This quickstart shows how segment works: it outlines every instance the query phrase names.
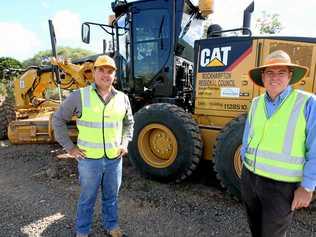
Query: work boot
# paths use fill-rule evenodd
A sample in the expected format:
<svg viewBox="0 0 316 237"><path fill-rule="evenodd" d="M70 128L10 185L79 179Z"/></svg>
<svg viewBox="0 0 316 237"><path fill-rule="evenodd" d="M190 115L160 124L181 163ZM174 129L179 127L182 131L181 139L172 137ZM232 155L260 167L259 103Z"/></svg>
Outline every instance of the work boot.
<svg viewBox="0 0 316 237"><path fill-rule="evenodd" d="M106 235L109 237L129 237L125 234L124 234L120 228L116 228L110 231L106 230Z"/></svg>

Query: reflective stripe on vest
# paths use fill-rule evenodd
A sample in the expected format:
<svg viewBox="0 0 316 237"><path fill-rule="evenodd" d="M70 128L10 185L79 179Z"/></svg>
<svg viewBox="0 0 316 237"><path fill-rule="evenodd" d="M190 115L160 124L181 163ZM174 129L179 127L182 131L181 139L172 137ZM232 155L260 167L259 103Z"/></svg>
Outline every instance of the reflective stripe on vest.
<svg viewBox="0 0 316 237"><path fill-rule="evenodd" d="M297 182L301 181L303 172L303 167L305 159L305 135L306 123L304 113L304 109L306 102L310 95L296 90L293 90L274 114L268 120L265 111L264 95L254 99L249 115L249 120L250 126L248 138L248 145L244 165L250 170L256 174L280 181L293 182ZM279 121L283 121L283 124L279 123Z"/></svg>
<svg viewBox="0 0 316 237"><path fill-rule="evenodd" d="M103 148L107 149L114 148L118 147L120 144L115 142L113 143L97 143L89 142L79 139L78 138L77 143L78 145L91 148L96 149L102 149L103 152Z"/></svg>
<svg viewBox="0 0 316 237"><path fill-rule="evenodd" d="M117 128L115 129L119 128L119 123L117 122L103 122L105 123L99 122L91 122L87 121L79 120L77 121L77 125L91 128L103 128L101 127L110 128Z"/></svg>
<svg viewBox="0 0 316 237"><path fill-rule="evenodd" d="M87 158L100 158L104 157L105 153L108 158L116 158L119 154L119 150L122 138L122 123L126 113L125 102L125 95L119 91L105 106L91 85L89 86L81 89L80 88L82 104L82 116L77 121L77 125L79 132L77 143L80 148L85 150Z"/></svg>

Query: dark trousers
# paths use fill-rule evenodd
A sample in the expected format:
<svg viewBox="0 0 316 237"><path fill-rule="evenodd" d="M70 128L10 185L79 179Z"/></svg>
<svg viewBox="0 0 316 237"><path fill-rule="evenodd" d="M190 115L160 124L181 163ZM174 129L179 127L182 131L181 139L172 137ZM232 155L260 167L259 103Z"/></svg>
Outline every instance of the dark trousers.
<svg viewBox="0 0 316 237"><path fill-rule="evenodd" d="M294 190L298 187L299 183L289 183L277 181L257 175L249 171L247 168L243 167L241 181L241 187L242 199L246 209L249 226L253 237L285 237L287 229L288 229L292 221L293 213L291 210L291 205L294 195Z"/></svg>

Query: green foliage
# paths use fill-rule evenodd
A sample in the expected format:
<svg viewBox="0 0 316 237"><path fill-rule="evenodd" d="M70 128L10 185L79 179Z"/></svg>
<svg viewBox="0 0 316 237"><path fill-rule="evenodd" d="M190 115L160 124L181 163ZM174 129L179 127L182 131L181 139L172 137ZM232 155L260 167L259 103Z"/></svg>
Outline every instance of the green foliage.
<svg viewBox="0 0 316 237"><path fill-rule="evenodd" d="M260 34L274 34L278 33L284 28L281 23L279 19L279 15L277 14L270 14L265 11L262 12L262 17L258 19L257 20L256 24L256 28L260 28L259 29Z"/></svg>
<svg viewBox="0 0 316 237"><path fill-rule="evenodd" d="M3 71L4 69L13 68L18 68L18 69L22 68L22 63L15 59L10 57L0 57L0 76L2 79L3 75Z"/></svg>
<svg viewBox="0 0 316 237"><path fill-rule="evenodd" d="M57 51L57 55L62 57L65 58L70 58L74 60L87 56L95 54L94 52L87 50L79 48L62 47L58 47ZM52 51L50 50L46 50L44 51L40 51L35 55L31 58L24 61L23 64L26 67L34 65L37 66L43 65L47 65L51 64L49 59L52 55Z"/></svg>
<svg viewBox="0 0 316 237"><path fill-rule="evenodd" d="M10 85L9 80L13 80L15 74L10 73L5 75L4 74L4 70L7 69L21 69L22 67L22 63L15 59L10 57L0 57L0 96L3 95L12 95L12 88Z"/></svg>

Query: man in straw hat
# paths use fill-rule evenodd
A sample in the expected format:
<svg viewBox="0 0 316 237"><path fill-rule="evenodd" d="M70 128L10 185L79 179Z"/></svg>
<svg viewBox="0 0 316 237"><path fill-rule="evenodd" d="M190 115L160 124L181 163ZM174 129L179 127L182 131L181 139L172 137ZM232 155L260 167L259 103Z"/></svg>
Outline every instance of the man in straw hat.
<svg viewBox="0 0 316 237"><path fill-rule="evenodd" d="M249 75L255 84L265 88L266 92L262 95L253 99L244 130L243 144L241 150L243 162L241 185L242 198L246 208L248 220L252 235L256 237L279 237L286 236L286 232L291 223L294 210L309 206L316 183L316 100L315 95L298 90L292 89L291 85L296 83L302 79L309 70L305 67L291 63L289 55L283 51L277 50L268 55L262 66L250 70Z"/></svg>
<svg viewBox="0 0 316 237"><path fill-rule="evenodd" d="M122 156L127 153L127 146L132 137L134 123L130 104L127 96L113 87L117 68L113 59L106 55L101 55L96 60L94 64L94 75L95 83L72 93L67 97L53 117L53 125L56 140L61 144L68 153L78 161L78 166L80 186L80 196L77 207L76 230L76 237L88 237L91 230L94 208L99 188L101 185L102 213L102 224L108 237L118 237L126 236L119 227L118 222L118 194L122 177ZM77 145L74 145L68 135L66 123L71 120L74 114L77 118L77 127L79 131Z"/></svg>

